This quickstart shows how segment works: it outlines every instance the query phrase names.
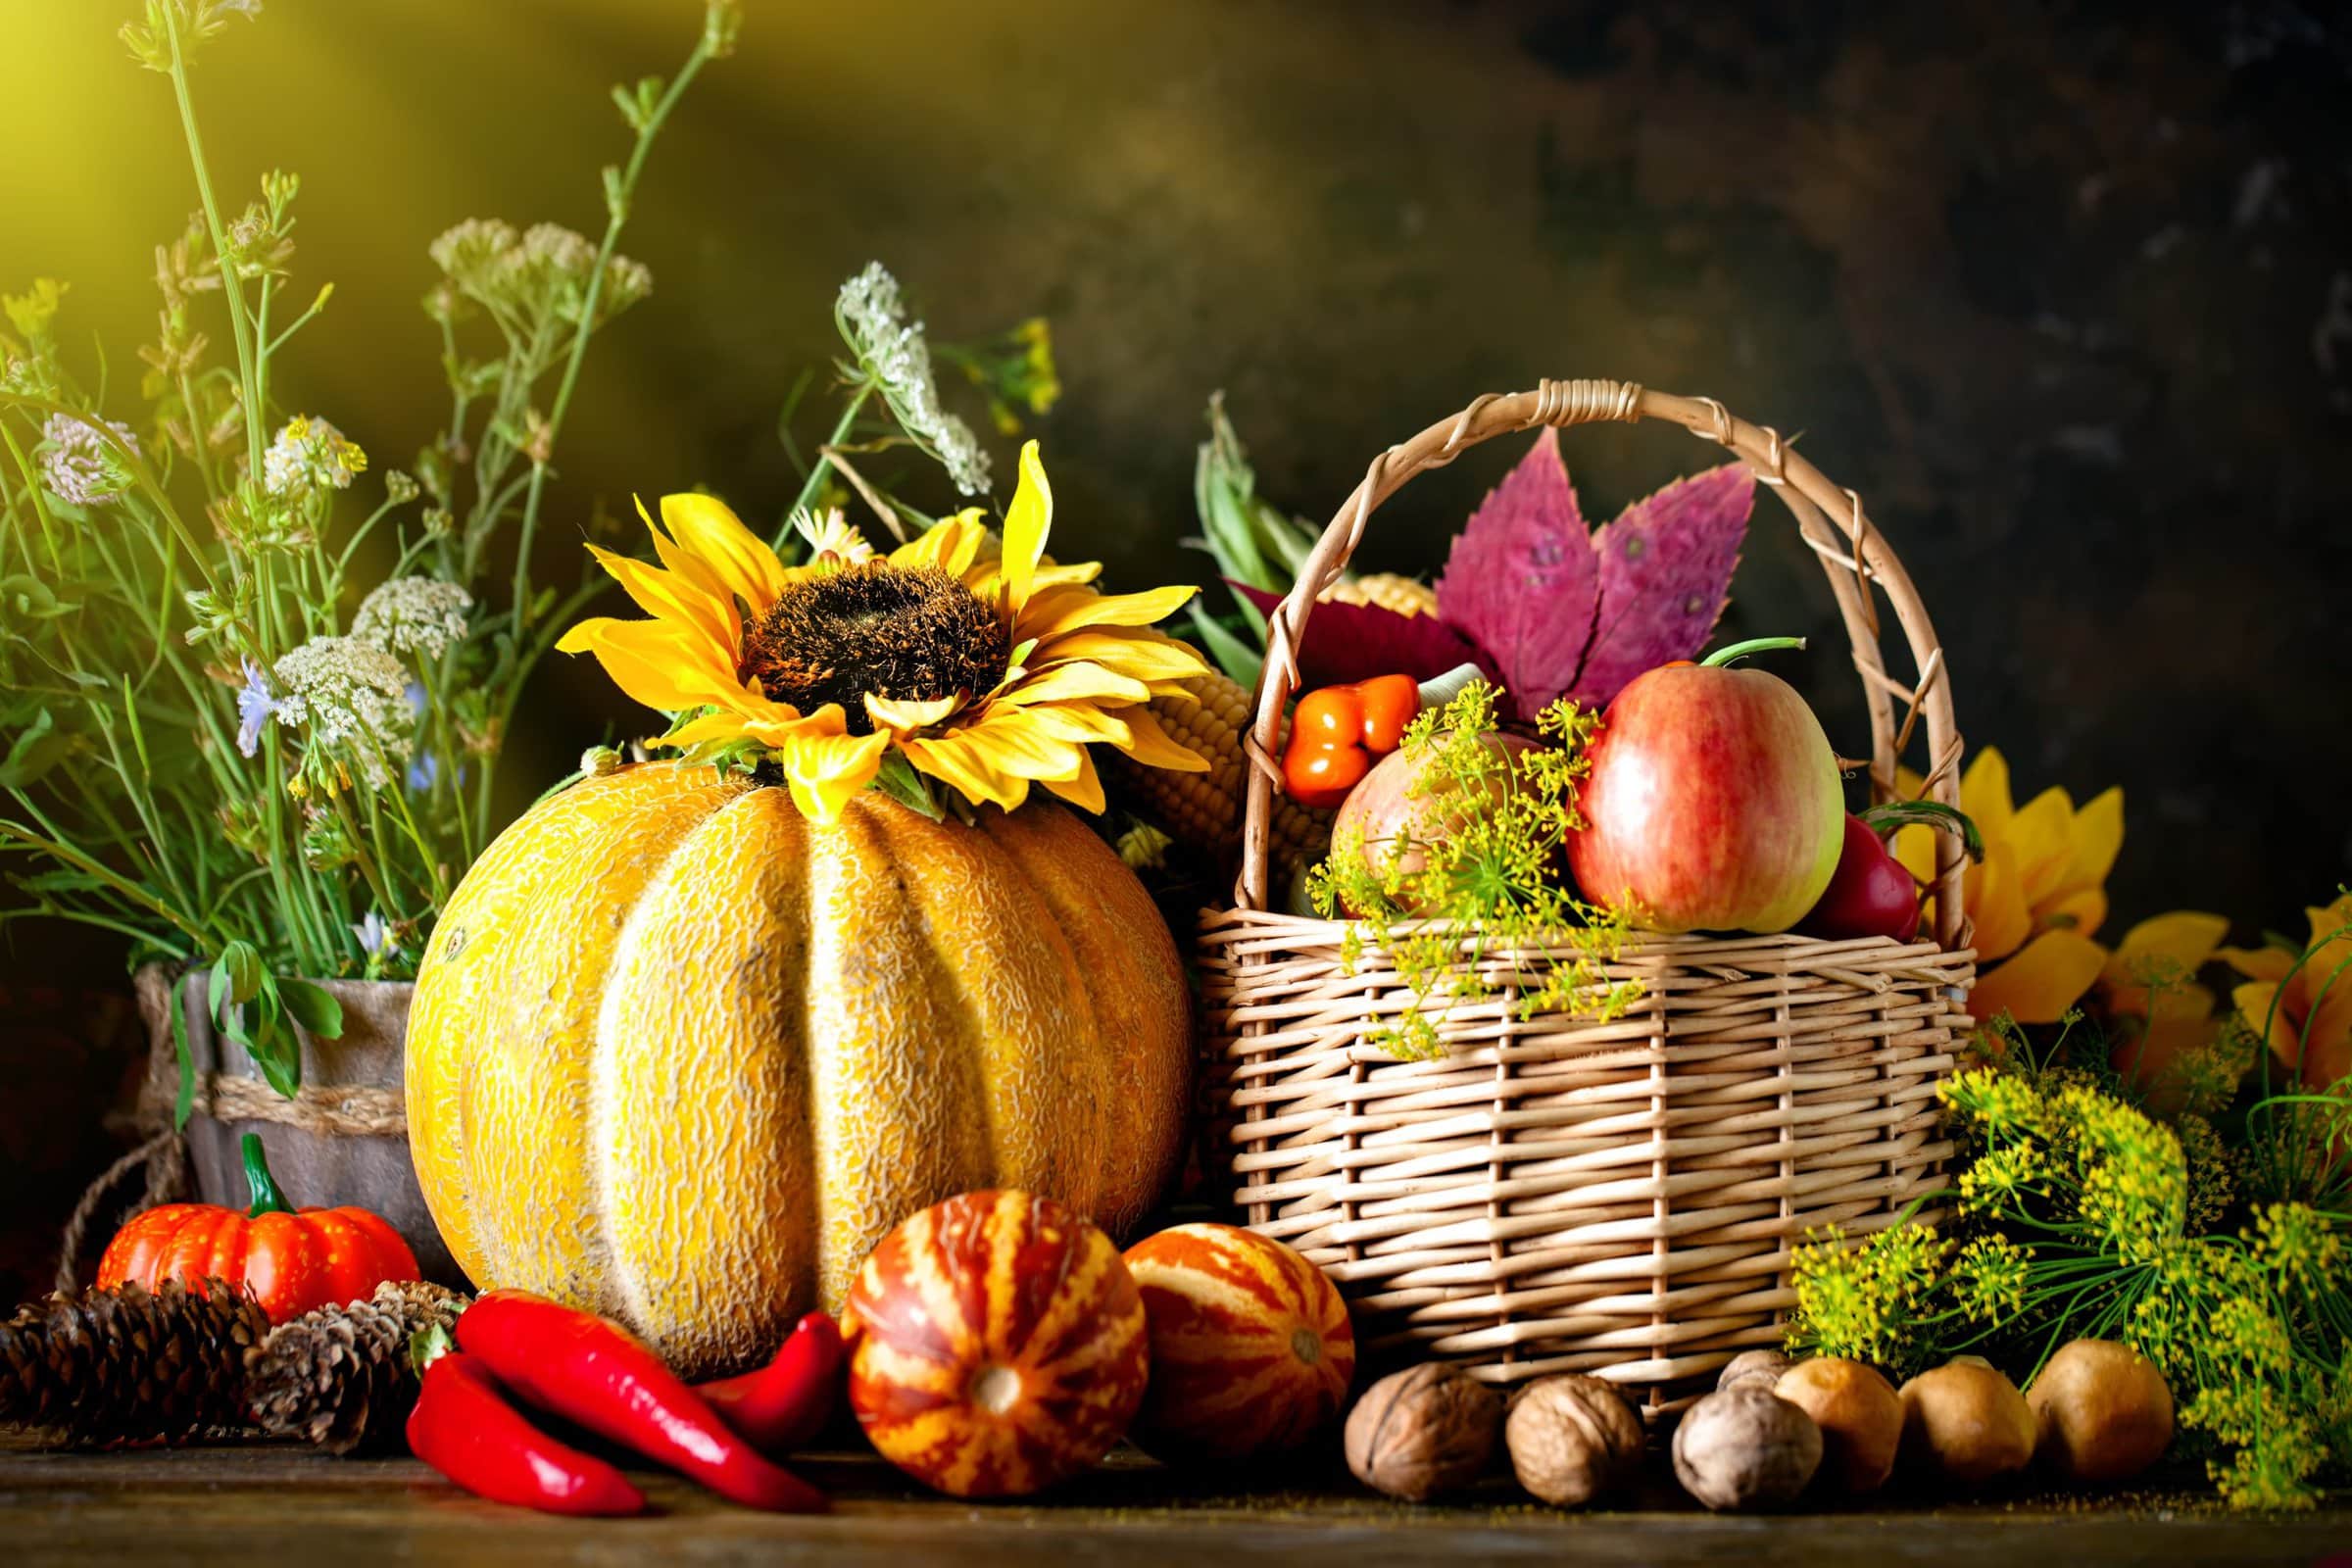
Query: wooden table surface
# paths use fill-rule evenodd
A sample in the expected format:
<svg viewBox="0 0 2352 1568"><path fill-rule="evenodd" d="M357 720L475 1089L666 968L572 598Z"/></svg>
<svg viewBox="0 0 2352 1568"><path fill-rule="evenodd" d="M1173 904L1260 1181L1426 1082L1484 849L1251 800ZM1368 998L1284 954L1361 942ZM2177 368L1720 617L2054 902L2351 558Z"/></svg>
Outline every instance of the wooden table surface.
<svg viewBox="0 0 2352 1568"><path fill-rule="evenodd" d="M2002 1568L2076 1568L2099 1562L2352 1563L2352 1496L2322 1512L2263 1520L2230 1515L2196 1496L2140 1494L2099 1502L2043 1495L1949 1506L1752 1517L1710 1516L1672 1496L1643 1497L1641 1511L1569 1514L1531 1505L1504 1482L1454 1505L1414 1507L1371 1496L1342 1475L1291 1479L1254 1492L1182 1479L1123 1450L1093 1476L1041 1503L972 1505L926 1494L868 1454L823 1457L798 1466L838 1499L831 1515L790 1518L746 1512L664 1475L637 1472L658 1511L640 1519L577 1521L540 1516L468 1498L410 1459L340 1460L266 1445L123 1455L0 1451L0 1562L9 1568L232 1561L246 1568L327 1562L338 1568L385 1563L535 1565L659 1562L670 1568L740 1561L914 1568L932 1563L1345 1564L1348 1568L1423 1568L1459 1562L1805 1564L1999 1563Z"/></svg>

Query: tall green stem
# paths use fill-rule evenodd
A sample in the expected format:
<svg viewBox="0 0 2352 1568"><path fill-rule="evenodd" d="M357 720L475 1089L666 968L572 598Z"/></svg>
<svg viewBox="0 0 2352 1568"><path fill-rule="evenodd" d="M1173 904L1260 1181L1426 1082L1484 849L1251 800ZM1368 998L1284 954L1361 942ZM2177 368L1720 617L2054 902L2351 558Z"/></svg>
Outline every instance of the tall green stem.
<svg viewBox="0 0 2352 1568"><path fill-rule="evenodd" d="M246 318L241 283L227 255L224 230L212 187L194 110L183 52L172 6L160 7L166 25L171 65L170 73L211 242L219 268L224 300L239 360L240 382L245 394L245 419L250 473L259 476L263 467L260 434L266 415L261 407L252 330Z"/></svg>

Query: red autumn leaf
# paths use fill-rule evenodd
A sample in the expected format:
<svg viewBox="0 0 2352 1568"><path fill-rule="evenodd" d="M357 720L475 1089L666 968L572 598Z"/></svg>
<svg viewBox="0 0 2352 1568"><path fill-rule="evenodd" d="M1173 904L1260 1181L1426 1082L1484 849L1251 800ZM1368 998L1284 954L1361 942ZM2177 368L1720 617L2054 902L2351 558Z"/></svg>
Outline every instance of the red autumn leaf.
<svg viewBox="0 0 2352 1568"><path fill-rule="evenodd" d="M1725 607L1753 502L1754 475L1744 464L1732 463L1681 480L1632 505L1592 537L1599 575L1598 608L1584 667L1570 688L1582 705L1603 706L1632 678L1662 663L1693 658L1705 644Z"/></svg>
<svg viewBox="0 0 2352 1568"><path fill-rule="evenodd" d="M1491 491L1455 540L1437 587L1441 616L1486 651L1520 718L1531 721L1545 705L1574 687L1593 633L1598 586L1598 564L1559 447L1557 429L1547 426L1514 468Z"/></svg>
<svg viewBox="0 0 2352 1568"><path fill-rule="evenodd" d="M1351 683L1383 674L1406 673L1421 681L1443 674L1466 662L1476 662L1493 674L1493 668L1471 642L1434 615L1407 615L1382 607L1326 601L1316 604L1307 619L1298 659L1302 690ZM1285 597L1228 578L1229 585L1268 616Z"/></svg>

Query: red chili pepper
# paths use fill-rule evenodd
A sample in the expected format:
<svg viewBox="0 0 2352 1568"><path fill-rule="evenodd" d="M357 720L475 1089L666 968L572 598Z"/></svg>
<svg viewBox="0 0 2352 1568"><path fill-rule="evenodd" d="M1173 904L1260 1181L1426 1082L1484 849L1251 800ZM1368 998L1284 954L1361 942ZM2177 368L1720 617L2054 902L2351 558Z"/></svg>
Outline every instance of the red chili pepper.
<svg viewBox="0 0 2352 1568"><path fill-rule="evenodd" d="M505 1400L489 1371L473 1356L444 1352L424 1372L416 1402L406 1423L407 1440L416 1456L463 1489L496 1501L569 1515L625 1515L643 1512L646 1498L612 1464L564 1445L536 1429Z"/></svg>
<svg viewBox="0 0 2352 1568"><path fill-rule="evenodd" d="M805 1315L768 1364L751 1374L696 1385L696 1390L736 1433L766 1452L785 1452L804 1445L820 1432L834 1409L845 1358L843 1339L834 1318L818 1310Z"/></svg>
<svg viewBox="0 0 2352 1568"><path fill-rule="evenodd" d="M1419 685L1407 674L1390 674L1350 684L1321 688L1302 697L1296 708L1283 761L1286 791L1295 799L1311 807L1336 808L1371 768L1373 757L1396 751L1406 726L1421 708Z"/></svg>
<svg viewBox="0 0 2352 1568"><path fill-rule="evenodd" d="M457 1340L525 1399L650 1457L747 1506L777 1511L821 1512L827 1504L823 1494L768 1461L731 1431L705 1400L665 1366L654 1351L617 1324L525 1292L499 1290L482 1295L458 1320Z"/></svg>

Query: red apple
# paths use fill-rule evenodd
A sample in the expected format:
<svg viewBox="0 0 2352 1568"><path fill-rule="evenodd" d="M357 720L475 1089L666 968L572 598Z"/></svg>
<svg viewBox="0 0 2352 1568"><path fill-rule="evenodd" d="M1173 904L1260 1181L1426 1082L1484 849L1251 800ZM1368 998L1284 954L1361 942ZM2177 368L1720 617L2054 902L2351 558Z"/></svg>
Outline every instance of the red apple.
<svg viewBox="0 0 2352 1568"><path fill-rule="evenodd" d="M1605 711L1578 803L1589 827L1568 837L1567 851L1576 881L1589 899L1630 911L1642 927L1661 931L1735 930L1775 933L1795 925L1821 898L1838 863L1845 816L1838 762L1817 718L1792 687L1761 670L1721 667L1724 662L1762 647L1802 646L1794 639L1770 639L1724 648L1702 664L1675 663L1647 671L1624 687Z"/></svg>

